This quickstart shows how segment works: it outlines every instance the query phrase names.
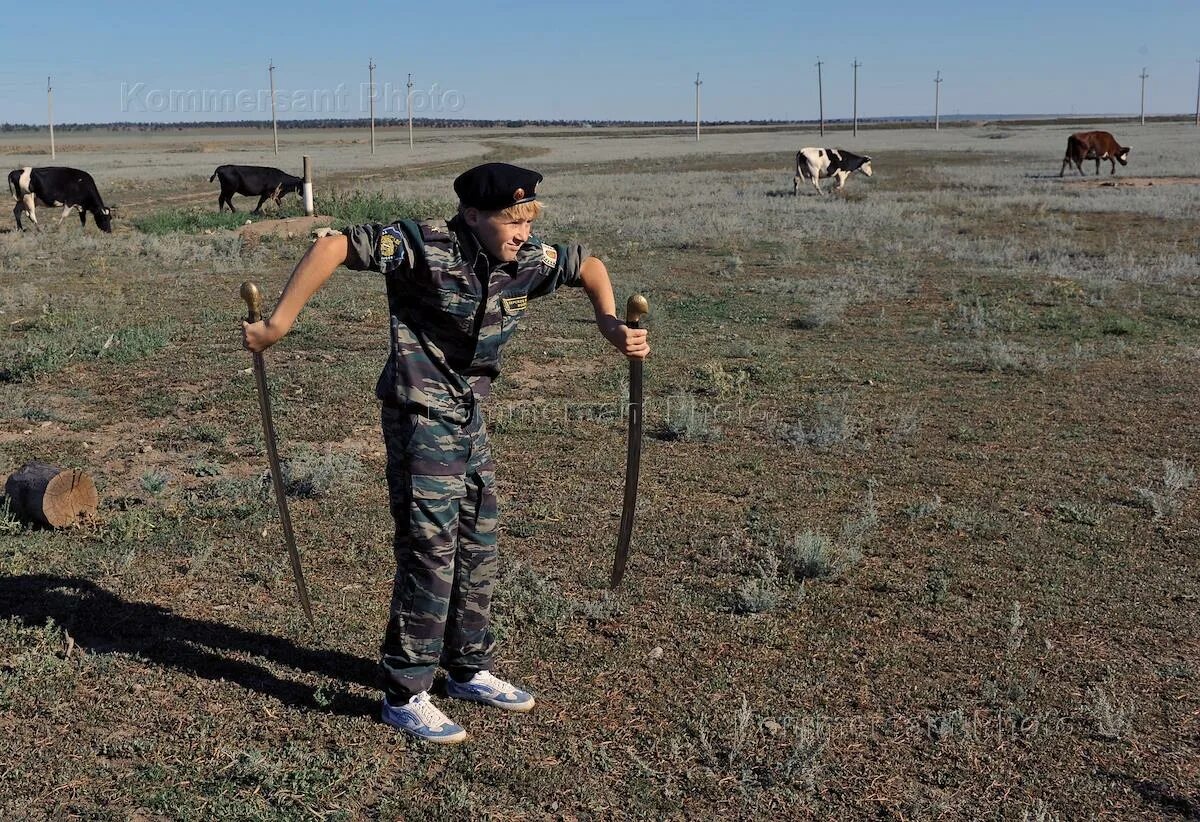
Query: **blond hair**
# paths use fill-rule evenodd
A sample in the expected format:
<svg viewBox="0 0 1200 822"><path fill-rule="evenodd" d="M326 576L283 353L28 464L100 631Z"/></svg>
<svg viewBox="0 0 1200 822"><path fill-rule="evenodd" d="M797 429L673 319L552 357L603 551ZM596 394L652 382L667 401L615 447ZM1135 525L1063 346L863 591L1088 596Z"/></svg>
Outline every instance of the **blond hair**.
<svg viewBox="0 0 1200 822"><path fill-rule="evenodd" d="M534 200L528 202L516 204L495 212L488 212L483 209L478 209L484 213L494 213L505 219L534 221L539 217L543 209L541 202ZM460 203L459 210L461 214L467 208Z"/></svg>

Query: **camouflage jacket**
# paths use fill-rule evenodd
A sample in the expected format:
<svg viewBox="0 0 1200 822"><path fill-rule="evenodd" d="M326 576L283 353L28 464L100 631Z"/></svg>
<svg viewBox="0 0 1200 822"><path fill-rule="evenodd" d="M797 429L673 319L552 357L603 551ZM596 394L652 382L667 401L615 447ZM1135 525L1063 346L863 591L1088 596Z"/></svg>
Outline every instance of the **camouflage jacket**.
<svg viewBox="0 0 1200 822"><path fill-rule="evenodd" d="M376 395L385 402L466 423L475 400L489 394L491 381L499 375L502 345L510 339L530 300L552 293L561 285L582 286L579 269L588 252L580 245L547 245L532 236L520 249L516 262L499 263L489 256L459 216L448 221L397 221L387 225L365 224L343 229L348 241L347 268L380 272L386 279L391 325L390 356L377 382Z"/></svg>

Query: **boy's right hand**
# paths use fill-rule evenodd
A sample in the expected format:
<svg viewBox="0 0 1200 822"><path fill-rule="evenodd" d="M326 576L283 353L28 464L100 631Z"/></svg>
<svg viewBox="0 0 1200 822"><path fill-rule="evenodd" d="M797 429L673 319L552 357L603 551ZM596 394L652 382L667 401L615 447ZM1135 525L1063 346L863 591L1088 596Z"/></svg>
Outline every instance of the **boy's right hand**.
<svg viewBox="0 0 1200 822"><path fill-rule="evenodd" d="M271 325L269 320L260 321L253 323L242 320L242 338L244 348L255 353L260 353L276 343L284 335Z"/></svg>

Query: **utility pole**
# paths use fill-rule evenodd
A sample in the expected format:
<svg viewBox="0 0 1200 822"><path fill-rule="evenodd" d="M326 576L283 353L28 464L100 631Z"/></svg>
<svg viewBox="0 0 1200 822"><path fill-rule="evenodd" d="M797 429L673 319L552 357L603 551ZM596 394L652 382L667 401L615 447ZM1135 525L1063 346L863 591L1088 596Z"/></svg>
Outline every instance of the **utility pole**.
<svg viewBox="0 0 1200 822"><path fill-rule="evenodd" d="M410 151L413 147L413 124L412 101L412 91L413 85L411 72L409 73L407 83L407 95L406 106L408 113L408 128Z"/></svg>
<svg viewBox="0 0 1200 822"><path fill-rule="evenodd" d="M273 135L274 145L274 154L278 157L278 140L277 129L276 106L274 78L273 73L275 69L273 63L273 59L269 59L269 66L270 90L272 116Z"/></svg>
<svg viewBox="0 0 1200 822"><path fill-rule="evenodd" d="M822 67L823 63L819 57L816 65L818 72L818 85L819 107L819 127L821 136L824 136L823 94L822 77Z"/></svg>
<svg viewBox="0 0 1200 822"><path fill-rule="evenodd" d="M1195 126L1200 128L1200 69L1198 69L1197 99L1196 104ZM1200 64L1200 59L1197 59L1198 66Z"/></svg>
<svg viewBox="0 0 1200 822"><path fill-rule="evenodd" d="M372 58L369 57L368 70L369 68L369 90L370 128L371 154L374 155L376 150L375 127L375 86L373 76L374 69L376 68Z"/></svg>
<svg viewBox="0 0 1200 822"><path fill-rule="evenodd" d="M48 75L47 80L48 119L50 140L51 156L52 160L56 158L54 130L51 79Z"/></svg>
<svg viewBox="0 0 1200 822"><path fill-rule="evenodd" d="M700 87L702 83L699 72L697 72L695 83L696 90L695 95L696 121L696 142L700 142Z"/></svg>
<svg viewBox="0 0 1200 822"><path fill-rule="evenodd" d="M938 70L935 79L935 131L940 130L940 85L943 81L940 75L940 70Z"/></svg>
<svg viewBox="0 0 1200 822"><path fill-rule="evenodd" d="M858 133L857 100L857 83L858 69L862 64L856 60L852 63L853 71L853 136L857 137Z"/></svg>
<svg viewBox="0 0 1200 822"><path fill-rule="evenodd" d="M1141 80L1141 97L1140 120L1140 124L1144 126L1145 124L1145 86L1146 80L1149 76L1146 70L1146 67L1143 67L1143 71L1141 75L1139 75Z"/></svg>

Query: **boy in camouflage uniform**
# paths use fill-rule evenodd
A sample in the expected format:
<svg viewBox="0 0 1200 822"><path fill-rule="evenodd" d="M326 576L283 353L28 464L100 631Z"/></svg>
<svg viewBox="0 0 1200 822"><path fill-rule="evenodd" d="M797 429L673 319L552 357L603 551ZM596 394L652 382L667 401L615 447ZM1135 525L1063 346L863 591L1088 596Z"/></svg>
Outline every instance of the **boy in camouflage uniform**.
<svg viewBox="0 0 1200 822"><path fill-rule="evenodd" d="M491 597L497 568L494 468L480 404L499 372L501 347L513 334L531 299L550 294L562 285L582 287L592 303L600 333L624 356L643 359L649 352L646 330L628 328L616 315L612 287L604 264L577 245L549 245L531 237L531 225L542 209L534 194L542 175L511 165L491 162L463 173L453 183L461 204L452 220L357 225L317 240L296 267L270 320L243 325L245 347L262 352L288 332L301 308L339 265L384 274L390 311L390 355L377 384L387 456L387 474L397 567L390 614L380 654L385 693L383 720L421 739L443 743L462 742L467 733L433 705L428 693L438 663L447 670L446 695L514 711L529 711L534 697L490 673L495 645L489 626Z"/></svg>

